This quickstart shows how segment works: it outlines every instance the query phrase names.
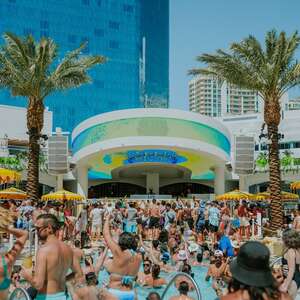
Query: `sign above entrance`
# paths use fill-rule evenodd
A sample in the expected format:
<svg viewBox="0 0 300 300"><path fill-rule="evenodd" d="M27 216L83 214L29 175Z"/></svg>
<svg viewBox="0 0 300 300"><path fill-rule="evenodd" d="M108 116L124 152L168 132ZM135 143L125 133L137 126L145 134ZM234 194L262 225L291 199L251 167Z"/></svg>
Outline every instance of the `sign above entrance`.
<svg viewBox="0 0 300 300"><path fill-rule="evenodd" d="M147 163L155 163L172 164L176 164L181 163L186 161L188 160L184 157L179 155L174 151L157 149L149 149L145 150L138 150L128 151L127 153L128 159L124 161L125 166L126 165L130 164Z"/></svg>
<svg viewBox="0 0 300 300"><path fill-rule="evenodd" d="M99 153L99 155L92 158L89 162L90 167L88 176L90 180L105 179L112 179L112 171L118 168L126 166L129 167L133 167L137 165L142 167L143 164L160 164L162 167L167 165L180 166L191 171L191 178L194 179L212 180L215 174L206 170L208 165L213 164L213 158L203 156L199 153L197 153L179 149L169 149L143 148L145 149L137 148L132 148L123 151L119 151L108 153Z"/></svg>

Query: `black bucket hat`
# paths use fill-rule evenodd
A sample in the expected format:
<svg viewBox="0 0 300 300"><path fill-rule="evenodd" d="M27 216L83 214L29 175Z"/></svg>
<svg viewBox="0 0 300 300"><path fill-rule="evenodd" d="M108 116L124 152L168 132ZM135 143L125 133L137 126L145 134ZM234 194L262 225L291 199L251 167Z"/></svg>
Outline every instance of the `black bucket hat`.
<svg viewBox="0 0 300 300"><path fill-rule="evenodd" d="M259 242L255 241L250 241L242 245L239 252L237 257L231 262L230 267L230 271L235 279L244 284L250 286L259 287L263 287L270 286L274 283L274 279L272 275L271 269L269 265L270 252L268 248L263 244Z"/></svg>

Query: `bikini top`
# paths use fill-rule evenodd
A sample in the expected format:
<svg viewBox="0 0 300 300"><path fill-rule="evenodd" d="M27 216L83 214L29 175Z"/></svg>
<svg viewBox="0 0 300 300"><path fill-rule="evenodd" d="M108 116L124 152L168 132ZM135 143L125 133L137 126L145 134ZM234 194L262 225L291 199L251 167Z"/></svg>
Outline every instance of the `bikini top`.
<svg viewBox="0 0 300 300"><path fill-rule="evenodd" d="M2 256L3 273L4 280L3 278L3 280L0 284L0 290L4 290L8 289L11 283L11 280L8 276L7 278L8 274L8 270L6 261L3 255Z"/></svg>
<svg viewBox="0 0 300 300"><path fill-rule="evenodd" d="M134 284L136 280L136 276L130 275L125 275L114 272L110 272L105 268L108 274L111 275L116 275L121 277L121 284L124 286L129 286L133 287ZM134 250L130 249L128 249L133 257L136 252Z"/></svg>

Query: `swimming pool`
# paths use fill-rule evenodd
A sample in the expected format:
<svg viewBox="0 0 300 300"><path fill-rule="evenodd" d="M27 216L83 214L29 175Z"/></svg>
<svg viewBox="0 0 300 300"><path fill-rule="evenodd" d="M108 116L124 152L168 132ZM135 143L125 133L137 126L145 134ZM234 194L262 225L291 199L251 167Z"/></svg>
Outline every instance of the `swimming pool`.
<svg viewBox="0 0 300 300"><path fill-rule="evenodd" d="M194 274L194 278L200 290L203 300L213 300L217 297L215 292L211 286L211 282L205 282L205 276L207 272L207 267L192 267L192 271ZM139 300L144 300L151 291L157 292L161 295L165 288L154 288L156 289L151 288L139 287L139 285L136 289ZM109 280L108 275L106 271L101 271L98 278L99 282L99 287L107 284ZM178 295L178 291L173 284L168 290L164 300L168 300L171 296ZM161 272L161 276L165 278L169 282L174 275L174 273L169 273L169 274ZM189 296L197 300L195 291L194 291L190 293L189 292Z"/></svg>

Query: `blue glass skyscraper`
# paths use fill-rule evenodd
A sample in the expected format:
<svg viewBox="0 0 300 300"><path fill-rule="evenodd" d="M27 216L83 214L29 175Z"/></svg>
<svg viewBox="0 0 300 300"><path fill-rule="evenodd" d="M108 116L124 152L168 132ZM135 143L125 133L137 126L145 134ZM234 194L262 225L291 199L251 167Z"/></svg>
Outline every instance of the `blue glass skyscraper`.
<svg viewBox="0 0 300 300"><path fill-rule="evenodd" d="M70 131L79 123L89 117L104 112L120 109L143 107L168 107L169 89L169 0L0 0L0 30L2 35L6 30L22 36L31 34L37 39L43 36L50 36L59 46L59 52L62 57L69 51L77 47L83 42L87 42L89 46L83 51L87 54L100 54L106 56L108 60L106 64L97 67L90 72L94 82L74 90L54 94L47 98L45 105L53 111L54 125ZM6 90L0 92L0 104L26 106L26 99L12 97Z"/></svg>

